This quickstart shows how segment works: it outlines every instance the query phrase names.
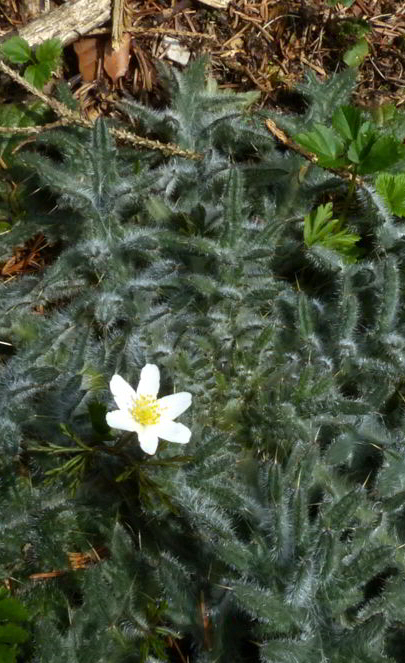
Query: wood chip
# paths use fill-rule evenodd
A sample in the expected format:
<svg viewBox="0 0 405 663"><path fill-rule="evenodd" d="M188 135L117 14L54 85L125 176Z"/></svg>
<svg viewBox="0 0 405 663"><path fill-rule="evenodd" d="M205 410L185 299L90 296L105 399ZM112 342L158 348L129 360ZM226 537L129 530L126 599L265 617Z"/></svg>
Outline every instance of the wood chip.
<svg viewBox="0 0 405 663"><path fill-rule="evenodd" d="M227 9L228 6L230 2L230 0L197 0L201 3L212 7L218 9Z"/></svg>
<svg viewBox="0 0 405 663"><path fill-rule="evenodd" d="M164 56L174 62L176 62L182 65L187 65L189 61L190 57L190 52L188 49L181 45L179 41L171 37L165 36L163 39L162 44L165 48Z"/></svg>

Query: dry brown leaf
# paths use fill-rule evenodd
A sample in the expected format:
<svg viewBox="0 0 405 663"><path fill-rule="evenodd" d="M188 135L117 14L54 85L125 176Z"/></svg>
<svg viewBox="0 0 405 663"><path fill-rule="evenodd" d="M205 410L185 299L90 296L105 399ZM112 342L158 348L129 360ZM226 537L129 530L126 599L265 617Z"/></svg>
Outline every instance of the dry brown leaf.
<svg viewBox="0 0 405 663"><path fill-rule="evenodd" d="M82 38L77 40L74 44L74 49L78 59L79 70L84 82L91 82L97 78L98 61L102 53L102 42L100 38L94 37Z"/></svg>
<svg viewBox="0 0 405 663"><path fill-rule="evenodd" d="M110 43L106 46L104 54L104 68L106 72L115 84L118 79L127 73L130 56L130 51L131 37L129 33L124 33L121 42L119 49L114 51Z"/></svg>

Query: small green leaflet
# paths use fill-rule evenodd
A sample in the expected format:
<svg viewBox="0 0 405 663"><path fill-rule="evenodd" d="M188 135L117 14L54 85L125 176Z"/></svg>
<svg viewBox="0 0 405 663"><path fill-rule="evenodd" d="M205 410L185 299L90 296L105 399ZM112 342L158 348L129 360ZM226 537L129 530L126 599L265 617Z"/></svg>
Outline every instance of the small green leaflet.
<svg viewBox="0 0 405 663"><path fill-rule="evenodd" d="M384 170L389 168L405 157L405 147L400 141L393 136L387 135L381 135L373 143L365 158L361 162L357 172L360 175L368 174Z"/></svg>
<svg viewBox="0 0 405 663"><path fill-rule="evenodd" d="M9 596L6 588L0 588L0 659L1 663L16 663L19 652L19 644L25 642L30 636L29 632L16 623L25 621L29 619L29 612L21 602L13 597Z"/></svg>
<svg viewBox="0 0 405 663"><path fill-rule="evenodd" d="M337 132L345 139L352 140L356 139L362 124L362 116L360 110L352 106L342 106L335 111L332 120L332 125Z"/></svg>
<svg viewBox="0 0 405 663"><path fill-rule="evenodd" d="M334 250L344 256L346 262L356 262L357 254L355 244L361 239L359 235L350 232L346 229L341 230L341 221L338 219L332 219L333 214L332 203L328 203L325 205L321 205L315 210L309 214L304 219L304 242L307 247L317 244L321 245L330 250Z"/></svg>
<svg viewBox="0 0 405 663"><path fill-rule="evenodd" d="M0 624L0 642L10 644L17 644L25 642L28 638L29 634L26 630L19 626L15 624L11 623L5 624Z"/></svg>
<svg viewBox="0 0 405 663"><path fill-rule="evenodd" d="M349 160L356 164L360 164L367 156L371 148L377 137L375 132L372 127L370 122L364 122L360 127L355 138L351 143L348 149L347 154Z"/></svg>
<svg viewBox="0 0 405 663"><path fill-rule="evenodd" d="M312 131L298 134L294 138L295 141L313 153L317 155L319 164L326 167L337 167L345 165L345 160L340 158L344 150L344 141L337 135L333 129L320 124L316 123Z"/></svg>
<svg viewBox="0 0 405 663"><path fill-rule="evenodd" d="M401 174L395 175L387 173L381 173L377 178L375 184L377 192L381 195L391 212L397 216L401 217L405 217L405 174Z"/></svg>
<svg viewBox="0 0 405 663"><path fill-rule="evenodd" d="M17 649L17 645L12 645L12 646L5 644L0 644L0 659L1 663L16 663L18 650Z"/></svg>
<svg viewBox="0 0 405 663"><path fill-rule="evenodd" d="M343 56L344 63L351 67L356 67L360 65L368 54L369 51L368 44L365 38L361 38L363 39L358 40L356 44L351 48L346 51Z"/></svg>
<svg viewBox="0 0 405 663"><path fill-rule="evenodd" d="M61 59L62 53L62 45L59 39L53 38L46 41L39 45L35 51L35 56L38 62L42 64L47 63L51 69L55 69L59 64Z"/></svg>
<svg viewBox="0 0 405 663"><path fill-rule="evenodd" d="M27 41L19 37L12 37L3 44L0 49L0 54L7 58L14 64L29 64L25 69L24 74L24 78L30 83L38 89L42 89L44 85L51 77L52 73L60 64L62 53L62 45L59 39L56 38L47 40L38 46L34 52L30 47Z"/></svg>
<svg viewBox="0 0 405 663"><path fill-rule="evenodd" d="M21 602L13 597L6 596L0 599L0 621L4 621L7 620L15 622L24 621L29 618L29 612Z"/></svg>
<svg viewBox="0 0 405 663"><path fill-rule="evenodd" d="M36 63L36 64L28 66L24 72L24 78L35 87L38 89L42 89L45 83L51 78L52 70L48 63Z"/></svg>
<svg viewBox="0 0 405 663"><path fill-rule="evenodd" d="M32 55L30 47L27 41L20 37L14 36L7 40L0 48L0 54L14 64L23 64L32 61Z"/></svg>

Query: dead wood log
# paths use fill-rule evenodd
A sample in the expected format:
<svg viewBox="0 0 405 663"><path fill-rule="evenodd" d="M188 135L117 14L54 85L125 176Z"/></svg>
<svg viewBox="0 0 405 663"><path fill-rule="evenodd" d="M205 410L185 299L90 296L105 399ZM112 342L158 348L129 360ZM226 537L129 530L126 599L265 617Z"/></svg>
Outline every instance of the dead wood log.
<svg viewBox="0 0 405 663"><path fill-rule="evenodd" d="M64 47L80 37L101 26L110 19L111 11L111 0L72 0L55 9L41 15L16 31L11 31L2 36L0 43L16 34L25 39L31 47L35 46L50 38L58 38Z"/></svg>

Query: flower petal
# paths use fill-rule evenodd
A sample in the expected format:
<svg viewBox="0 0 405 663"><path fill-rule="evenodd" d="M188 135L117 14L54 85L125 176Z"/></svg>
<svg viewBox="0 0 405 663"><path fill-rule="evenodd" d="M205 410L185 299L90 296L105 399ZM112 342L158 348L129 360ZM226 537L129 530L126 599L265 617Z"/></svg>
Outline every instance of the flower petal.
<svg viewBox="0 0 405 663"><path fill-rule="evenodd" d="M158 437L155 430L155 427L146 427L139 431L138 429L138 437L140 445L143 451L148 454L153 455L156 451L158 444Z"/></svg>
<svg viewBox="0 0 405 663"><path fill-rule="evenodd" d="M161 438L167 441L172 442L184 444L188 443L190 439L191 435L191 431L184 425L180 423L175 422L168 420L161 420L158 424L154 426L154 432Z"/></svg>
<svg viewBox="0 0 405 663"><path fill-rule="evenodd" d="M185 411L191 404L192 395L187 392L180 392L162 398L158 400L159 409L164 419L174 419Z"/></svg>
<svg viewBox="0 0 405 663"><path fill-rule="evenodd" d="M135 431L137 425L135 421L131 415L127 411L123 410L117 410L106 413L106 419L107 423L111 428L115 428L127 431Z"/></svg>
<svg viewBox="0 0 405 663"><path fill-rule="evenodd" d="M143 368L141 372L140 379L137 390L137 395L149 395L156 399L157 394L159 390L159 385L160 379L159 370L157 366L153 364L146 364Z"/></svg>
<svg viewBox="0 0 405 663"><path fill-rule="evenodd" d="M118 407L122 410L128 410L133 406L133 402L136 398L136 393L132 387L119 375L115 374L112 378L110 382L110 388L115 400Z"/></svg>

